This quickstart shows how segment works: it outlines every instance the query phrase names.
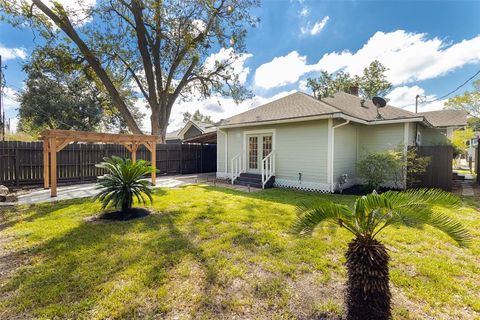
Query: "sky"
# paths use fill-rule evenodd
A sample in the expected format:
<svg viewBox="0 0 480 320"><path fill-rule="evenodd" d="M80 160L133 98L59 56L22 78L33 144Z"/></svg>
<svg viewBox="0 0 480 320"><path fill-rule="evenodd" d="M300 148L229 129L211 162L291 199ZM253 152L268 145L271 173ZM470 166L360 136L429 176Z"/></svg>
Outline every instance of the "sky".
<svg viewBox="0 0 480 320"><path fill-rule="evenodd" d="M438 99L458 87L480 70L480 1L365 1L359 0L341 1L266 0L251 13L261 19L257 27L249 30L246 40L247 52L242 54L234 68L245 85L255 96L237 105L229 98L217 96L201 101L197 99L176 104L173 109L168 132L182 127L182 113L186 111L193 112L197 109L218 121L296 91L310 92L306 85L306 78L317 76L322 69L332 73L342 70L358 75L372 61L377 59L388 68L387 78L394 86L386 98L390 99L389 104L414 111L415 95L420 94L425 102L420 104L419 111L441 110L447 98ZM11 118L12 124L18 123L18 104L15 100L15 93L24 86L25 75L21 70L35 44L40 42L30 29L16 29L0 21L0 52L5 67L6 93L4 98L7 118ZM149 115L141 126L147 133L150 129ZM452 95L471 89L471 81ZM212 52L211 58L221 57L226 51ZM137 105L148 114L141 99ZM87 0L93 4L96 0Z"/></svg>

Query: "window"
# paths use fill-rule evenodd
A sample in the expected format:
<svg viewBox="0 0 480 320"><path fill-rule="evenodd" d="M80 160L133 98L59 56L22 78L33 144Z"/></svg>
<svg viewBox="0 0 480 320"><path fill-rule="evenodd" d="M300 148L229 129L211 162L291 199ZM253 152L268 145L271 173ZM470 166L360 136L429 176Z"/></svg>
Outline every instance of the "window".
<svg viewBox="0 0 480 320"><path fill-rule="evenodd" d="M254 136L253 137L249 137L249 168L252 169L257 169L258 167L258 137Z"/></svg>

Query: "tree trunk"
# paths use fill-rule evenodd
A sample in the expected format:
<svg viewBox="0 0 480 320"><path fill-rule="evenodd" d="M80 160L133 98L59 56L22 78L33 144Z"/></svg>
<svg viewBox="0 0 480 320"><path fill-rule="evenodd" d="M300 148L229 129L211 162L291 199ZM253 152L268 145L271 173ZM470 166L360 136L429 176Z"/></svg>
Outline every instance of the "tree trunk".
<svg viewBox="0 0 480 320"><path fill-rule="evenodd" d="M389 270L388 266L389 258L385 246L375 239L357 237L349 243L347 253L346 252L348 278L346 294L346 298L347 320L384 320L391 319L391 295L389 287Z"/></svg>
<svg viewBox="0 0 480 320"><path fill-rule="evenodd" d="M168 125L168 119L167 119L163 117L159 116L160 111L154 111L153 107L152 110L152 114L150 118L151 120L151 125L152 129L151 134L157 136L158 136L158 143L165 143L166 134L166 130Z"/></svg>

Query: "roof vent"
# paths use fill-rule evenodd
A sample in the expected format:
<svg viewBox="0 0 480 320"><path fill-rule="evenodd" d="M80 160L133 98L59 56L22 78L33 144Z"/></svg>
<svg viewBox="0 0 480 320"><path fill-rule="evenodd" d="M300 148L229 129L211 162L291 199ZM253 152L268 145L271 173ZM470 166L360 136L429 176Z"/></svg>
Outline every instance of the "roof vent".
<svg viewBox="0 0 480 320"><path fill-rule="evenodd" d="M361 107L366 108L365 104L366 100L365 99L361 99L360 102Z"/></svg>

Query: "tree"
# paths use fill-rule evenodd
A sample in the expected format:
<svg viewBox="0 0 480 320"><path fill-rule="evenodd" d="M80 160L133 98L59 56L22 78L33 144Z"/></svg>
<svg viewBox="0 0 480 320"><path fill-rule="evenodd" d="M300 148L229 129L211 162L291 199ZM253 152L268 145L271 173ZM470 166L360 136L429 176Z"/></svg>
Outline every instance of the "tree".
<svg viewBox="0 0 480 320"><path fill-rule="evenodd" d="M331 96L338 91L350 92L352 88L359 88L359 95L367 99L371 99L375 96L386 96L393 86L386 78L385 73L388 69L379 62L380 61L375 60L366 68L364 68L362 76L350 76L350 74L343 71L340 71L335 74L331 74L323 70L318 78L311 78L307 79L307 85L312 91L314 96L319 99Z"/></svg>
<svg viewBox="0 0 480 320"><path fill-rule="evenodd" d="M472 129L471 128L467 128L463 130L455 130L450 138L450 141L455 149L461 151L461 153L464 153L467 147L467 142L469 142L475 135Z"/></svg>
<svg viewBox="0 0 480 320"><path fill-rule="evenodd" d="M378 319L391 319L391 295L389 287L389 271L388 264L390 259L386 247L376 239L379 233L387 227L400 225L415 228L421 228L425 225L429 225L443 231L461 246L467 246L471 239L470 234L462 224L442 213L432 208L436 206L455 207L459 205L460 199L449 193L434 189L426 190L419 189L402 192L389 191L380 195L374 193L361 197L356 200L353 208L331 202L323 202L299 205L298 210L299 215L294 225L294 231L301 234L310 234L320 225L328 223L336 227L342 227L354 235L354 239L349 243L346 255L346 264L348 277L346 295L346 320Z"/></svg>
<svg viewBox="0 0 480 320"><path fill-rule="evenodd" d="M55 129L73 129L85 131L95 131L101 128L108 130L116 129L121 132L125 127L123 120L112 106L108 96L97 87L94 77L88 65L74 61L67 46L52 47L48 45L34 49L28 62L22 68L27 74L25 89L19 93L20 106L19 111L20 120L19 127L23 131L35 134L46 128ZM126 84L122 86L121 94L127 106L138 122L144 116L134 107L135 97Z"/></svg>
<svg viewBox="0 0 480 320"><path fill-rule="evenodd" d="M213 121L211 118L211 116L203 115L198 109L192 114L189 112L185 112L181 115L183 115L183 122L185 123L191 120L199 122L209 123L213 123Z"/></svg>
<svg viewBox="0 0 480 320"><path fill-rule="evenodd" d="M473 82L473 91L467 91L462 94L449 99L445 104L445 108L449 109L460 110L466 111L471 117L475 117L476 119L480 119L480 79Z"/></svg>
<svg viewBox="0 0 480 320"><path fill-rule="evenodd" d="M97 1L96 7L72 10L58 2L46 3L40 0L20 0L14 1L0 0L0 6L6 14L6 18L13 24L22 26L26 20L51 41L70 43L76 48L78 56L85 60L94 72L133 133L141 133L140 129L122 97L118 87L112 79L112 75L125 75L126 79L134 82L146 101L151 112L152 134L159 136L160 141L164 141L166 131L172 108L177 99L185 99L194 95L204 98L216 93L231 96L237 102L251 95L243 86L238 76L233 69L233 64L245 50L244 40L247 26L255 26L257 20L249 12L250 8L259 4L257 0L228 1L200 0L141 1L137 0L109 0ZM220 49L220 58L211 55ZM96 23L83 23L90 20ZM85 15L80 19L80 13Z"/></svg>

